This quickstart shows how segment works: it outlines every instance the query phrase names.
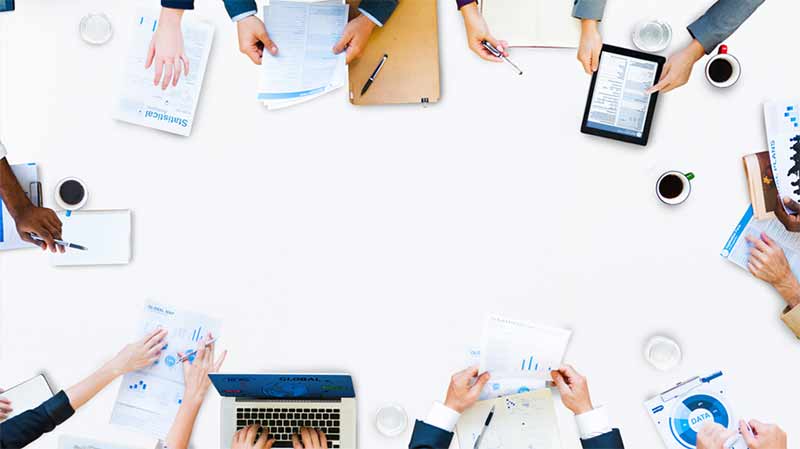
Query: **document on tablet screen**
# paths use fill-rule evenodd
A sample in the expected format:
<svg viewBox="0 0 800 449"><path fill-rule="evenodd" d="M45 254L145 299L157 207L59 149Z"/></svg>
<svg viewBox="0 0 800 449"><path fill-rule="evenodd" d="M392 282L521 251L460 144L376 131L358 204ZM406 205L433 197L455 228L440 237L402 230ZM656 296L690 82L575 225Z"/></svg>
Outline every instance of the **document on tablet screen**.
<svg viewBox="0 0 800 449"><path fill-rule="evenodd" d="M650 101L650 95L644 92L654 84L659 63L618 54L605 52L602 54L587 122L588 127L620 134L638 137L642 137L644 129Z"/></svg>

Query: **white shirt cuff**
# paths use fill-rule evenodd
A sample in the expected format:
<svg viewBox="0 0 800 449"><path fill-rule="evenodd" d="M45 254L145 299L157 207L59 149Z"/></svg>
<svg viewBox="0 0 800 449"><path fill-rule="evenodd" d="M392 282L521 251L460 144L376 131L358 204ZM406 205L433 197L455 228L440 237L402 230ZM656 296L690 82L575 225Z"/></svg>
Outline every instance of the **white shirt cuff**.
<svg viewBox="0 0 800 449"><path fill-rule="evenodd" d="M359 7L359 11L362 15L366 16L369 19L379 27L383 26L384 25L373 16L363 9Z"/></svg>
<svg viewBox="0 0 800 449"><path fill-rule="evenodd" d="M591 411L575 416L581 440L590 439L602 435L611 431L608 414L605 408L601 406Z"/></svg>
<svg viewBox="0 0 800 449"><path fill-rule="evenodd" d="M251 10L253 11L248 11L240 14L236 16L231 19L233 22L238 22L246 18L257 14L257 10Z"/></svg>
<svg viewBox="0 0 800 449"><path fill-rule="evenodd" d="M7 154L7 151L4 145L0 141L0 159L5 158Z"/></svg>
<svg viewBox="0 0 800 449"><path fill-rule="evenodd" d="M455 411L439 402L435 402L432 407L427 417L424 421L427 424L438 428L448 432L453 432L459 419L461 414Z"/></svg>

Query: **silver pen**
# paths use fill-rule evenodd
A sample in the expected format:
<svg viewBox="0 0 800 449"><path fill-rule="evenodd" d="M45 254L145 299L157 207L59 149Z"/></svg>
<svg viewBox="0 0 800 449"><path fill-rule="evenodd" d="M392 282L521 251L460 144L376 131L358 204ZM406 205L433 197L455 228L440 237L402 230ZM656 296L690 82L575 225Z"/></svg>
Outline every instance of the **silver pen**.
<svg viewBox="0 0 800 449"><path fill-rule="evenodd" d="M84 246L72 243L67 242L62 240L54 239L54 242L58 245L63 247L86 251L89 249ZM29 234L33 240L41 242L45 242L45 240L34 233L30 232Z"/></svg>
<svg viewBox="0 0 800 449"><path fill-rule="evenodd" d="M485 48L496 57L502 58L507 62L517 71L519 75L523 75L523 71L507 57L489 42L484 40L482 43L483 47Z"/></svg>
<svg viewBox="0 0 800 449"><path fill-rule="evenodd" d="M479 449L482 439L492 420L495 409L495 404L491 408L489 413L485 421L484 427L482 428L481 432L478 436L472 449Z"/></svg>
<svg viewBox="0 0 800 449"><path fill-rule="evenodd" d="M184 354L178 361L178 363L182 363L197 353L197 350L191 350ZM216 342L217 338L218 337L214 337L207 342L205 343L205 347L207 347L212 344Z"/></svg>

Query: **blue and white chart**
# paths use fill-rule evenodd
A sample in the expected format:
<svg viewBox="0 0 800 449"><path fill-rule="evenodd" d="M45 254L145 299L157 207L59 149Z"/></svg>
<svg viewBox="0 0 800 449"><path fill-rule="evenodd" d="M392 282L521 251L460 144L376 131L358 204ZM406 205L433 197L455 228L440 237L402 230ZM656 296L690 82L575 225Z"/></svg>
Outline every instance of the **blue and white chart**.
<svg viewBox="0 0 800 449"><path fill-rule="evenodd" d="M489 316L486 321L482 337L480 353L480 372L490 372L493 378L531 378L545 380L551 380L550 372L558 368L562 362L571 336L571 331L497 316Z"/></svg>
<svg viewBox="0 0 800 449"><path fill-rule="evenodd" d="M198 347L200 341L210 332L217 338L220 326L219 321L200 314L175 309L161 304L146 303L139 333L140 338L156 328L168 328L167 342L159 360L151 367L130 373L123 377L117 399L112 412L111 423L132 428L143 433L159 438L165 437L183 399L184 385L182 365L178 362L179 358L178 353L184 353Z"/></svg>

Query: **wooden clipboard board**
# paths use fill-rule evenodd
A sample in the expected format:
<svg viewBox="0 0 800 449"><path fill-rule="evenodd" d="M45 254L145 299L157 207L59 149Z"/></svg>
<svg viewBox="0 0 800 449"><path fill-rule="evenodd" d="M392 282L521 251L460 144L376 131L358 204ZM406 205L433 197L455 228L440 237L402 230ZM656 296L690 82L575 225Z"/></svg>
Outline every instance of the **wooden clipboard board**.
<svg viewBox="0 0 800 449"><path fill-rule="evenodd" d="M356 105L434 103L440 100L440 78L437 5L437 0L399 0L398 6L390 18L383 26L374 30L366 48L359 58L349 64L349 93L351 104ZM364 96L360 95L362 88L377 66L384 54L388 55L387 61L374 82ZM358 6L361 0L349 0L351 14L358 14Z"/></svg>

